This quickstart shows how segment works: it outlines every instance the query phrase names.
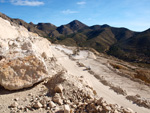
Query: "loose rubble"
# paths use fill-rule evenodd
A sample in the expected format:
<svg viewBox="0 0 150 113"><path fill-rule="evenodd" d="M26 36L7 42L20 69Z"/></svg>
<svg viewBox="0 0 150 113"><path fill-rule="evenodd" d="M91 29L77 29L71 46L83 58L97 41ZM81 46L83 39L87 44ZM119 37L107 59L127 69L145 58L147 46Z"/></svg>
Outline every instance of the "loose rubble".
<svg viewBox="0 0 150 113"><path fill-rule="evenodd" d="M72 76L72 79L68 79L68 76L66 72L59 72L61 73L57 74L51 78L45 83L44 82L45 87L49 89L47 93L48 94L44 94L38 95L28 94L28 98L30 98L30 102L27 106L23 106L19 105L16 101L16 99L14 99L14 103L11 104L10 107L9 106L11 112L32 112L36 111L38 112L41 110L45 113L61 112L68 113L81 113L85 112L96 113L100 112L105 113L111 112L112 113L134 113L132 109L128 108L125 108L116 104L109 104L103 99L105 98L98 98L91 87L86 84L80 84L80 82L79 78L75 78L71 75L69 76ZM74 78L76 80L76 83L73 82ZM62 90L55 90L60 88ZM58 88L58 86L62 86L60 87Z"/></svg>
<svg viewBox="0 0 150 113"><path fill-rule="evenodd" d="M135 103L140 106L145 107L149 109L150 109L150 100L145 99L140 97L139 95L135 95L135 96L130 95L125 97L127 98L127 99L131 101L133 101L133 103Z"/></svg>
<svg viewBox="0 0 150 113"><path fill-rule="evenodd" d="M123 107L116 104L110 104L106 102L104 98L97 96L97 92L88 84L82 75L78 76L72 75L65 70L61 65L57 63L56 57L53 56L51 49L51 44L48 40L38 36L37 34L31 33L24 28L20 26L12 26L9 22L4 20L0 18L0 28L4 28L2 30L3 33L0 33L0 67L1 65L0 72L0 85L6 89L11 90L16 90L23 89L19 92L23 92L29 90L23 88L34 88L30 86L38 87L36 90L27 94L23 97L22 96L18 97L14 96L11 100L10 104L7 106L9 110L8 112L13 113L25 113L23 112L30 113L52 113L56 112L73 113L117 113L135 113L132 109ZM119 87L114 87L104 79L101 79L101 82L106 85L111 86L112 89L122 95L127 95L126 92ZM149 104L142 104L146 102L145 101L137 98L133 100L130 96L126 98L133 101L138 102L140 105L149 107ZM86 57L93 59L97 59L95 55L89 51ZM97 77L95 73L91 71L90 67L85 70ZM78 62L78 66L85 67L84 65ZM13 92L15 96L17 91ZM8 33L8 36L4 35ZM0 110L2 107L0 105ZM7 32L13 33L11 34Z"/></svg>

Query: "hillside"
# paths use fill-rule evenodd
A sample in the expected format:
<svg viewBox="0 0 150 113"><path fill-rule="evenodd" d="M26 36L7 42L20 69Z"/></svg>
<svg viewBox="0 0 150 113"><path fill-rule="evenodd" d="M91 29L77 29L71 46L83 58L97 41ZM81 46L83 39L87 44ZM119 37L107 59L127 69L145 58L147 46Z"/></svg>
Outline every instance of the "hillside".
<svg viewBox="0 0 150 113"><path fill-rule="evenodd" d="M32 22L28 24L22 20L18 19L13 19L1 13L0 16L5 19L18 25L22 25L30 31L38 34L41 36L48 38L52 43L56 43L63 44L69 46L73 46L88 47L93 48L100 52L104 53L117 57L117 58L132 62L150 63L150 51L149 53L150 47L149 45L150 41L150 31L148 30L141 32L135 32L130 30L126 28L118 28L112 27L106 24L102 25L100 25L88 26L81 22L77 20L75 20L65 25L62 25L58 27L50 23L43 23L33 24Z"/></svg>
<svg viewBox="0 0 150 113"><path fill-rule="evenodd" d="M149 99L150 91L149 82L150 84L150 79L148 75L150 72L139 67L126 62L121 61L107 55L99 53L93 49L89 50L85 48L73 47L69 47L62 45L51 44L51 42L35 33L29 31L24 27L12 22L5 20L0 17L0 67L0 113L17 113L15 112L28 113L81 113L85 112L90 113L109 113L107 112L116 113L149 113L150 109L150 103ZM108 26L104 26L100 34L95 32L95 37L100 36L100 40L104 35L108 35L107 32L111 32ZM42 29L52 26L55 30L56 27L50 24L42 24ZM86 34L93 31L88 28L81 29ZM139 70L146 73L139 76ZM71 28L72 31L76 32L76 28ZM108 37L113 38L112 43L117 40L113 37ZM82 33L78 36L84 36Z"/></svg>

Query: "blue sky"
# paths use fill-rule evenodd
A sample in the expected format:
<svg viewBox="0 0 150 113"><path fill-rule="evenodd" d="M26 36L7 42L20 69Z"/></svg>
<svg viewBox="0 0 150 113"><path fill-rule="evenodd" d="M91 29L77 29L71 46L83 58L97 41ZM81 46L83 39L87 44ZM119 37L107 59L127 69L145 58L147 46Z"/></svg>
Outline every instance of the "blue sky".
<svg viewBox="0 0 150 113"><path fill-rule="evenodd" d="M48 22L53 24L57 26L59 26L63 24L66 24L76 19L90 26L98 24L99 25L108 24L115 27L125 27L135 31L143 31L149 28L150 28L150 0L0 0L0 12L1 12L13 18L18 18L22 19L27 22L32 22L36 24L39 22Z"/></svg>

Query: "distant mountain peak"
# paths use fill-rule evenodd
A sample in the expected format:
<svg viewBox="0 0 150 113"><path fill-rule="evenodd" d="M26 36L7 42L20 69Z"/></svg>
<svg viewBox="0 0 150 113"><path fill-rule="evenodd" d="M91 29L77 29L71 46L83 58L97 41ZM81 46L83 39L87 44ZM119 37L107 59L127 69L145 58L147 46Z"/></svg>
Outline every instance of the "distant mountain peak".
<svg viewBox="0 0 150 113"><path fill-rule="evenodd" d="M31 25L34 25L34 23L32 22L28 23Z"/></svg>
<svg viewBox="0 0 150 113"><path fill-rule="evenodd" d="M104 28L111 27L107 24L105 24L100 27Z"/></svg>
<svg viewBox="0 0 150 113"><path fill-rule="evenodd" d="M74 24L84 24L78 20L74 20L69 23L69 24L73 23Z"/></svg>
<svg viewBox="0 0 150 113"><path fill-rule="evenodd" d="M69 23L71 25L81 25L88 26L78 20L74 20ZM68 25L69 24L67 24L67 25Z"/></svg>
<svg viewBox="0 0 150 113"><path fill-rule="evenodd" d="M69 27L73 32L75 32L83 28L88 27L88 26L77 20L74 20L65 26Z"/></svg>

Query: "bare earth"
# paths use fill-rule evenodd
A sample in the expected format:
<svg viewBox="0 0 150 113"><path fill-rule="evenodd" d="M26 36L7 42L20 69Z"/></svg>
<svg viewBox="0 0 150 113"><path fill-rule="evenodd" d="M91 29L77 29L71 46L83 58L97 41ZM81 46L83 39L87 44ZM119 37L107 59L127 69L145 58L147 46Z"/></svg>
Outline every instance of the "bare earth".
<svg viewBox="0 0 150 113"><path fill-rule="evenodd" d="M84 71L85 67L78 67L76 64L77 61L82 62L86 67L90 66L91 70L93 71L100 76L102 76L109 82L115 85L119 86L125 90L126 90L128 95L134 95L139 94L141 97L149 99L150 97L150 89L148 86L139 84L138 82L134 82L131 80L125 77L118 75L112 71L107 67L107 59L100 57L99 57L96 59L95 60L87 57L87 53L85 51L80 53L78 57L75 58L79 60L74 60L74 61L69 59L68 56L63 53L64 52L68 54L69 53L70 55L71 51L71 48L70 50L62 47L60 46L52 46L53 53L56 57L58 61L68 72L69 73L78 76L82 76L86 79L84 80L89 83L89 85L93 87L96 91L98 95L98 96L103 97L107 100L107 102L115 104L116 103L120 105L125 107L130 108L139 113L149 113L150 111L150 109L144 108L145 107L140 107L126 99L125 96L119 95L112 90L107 86L104 85L97 79L92 75L87 72L89 71ZM64 50L63 51L63 52L60 51Z"/></svg>
<svg viewBox="0 0 150 113"><path fill-rule="evenodd" d="M138 94L143 98L149 99L150 97L150 89L147 85L142 85L127 78L119 75L109 69L107 65L108 65L107 59L102 57L97 57L99 58L95 59L88 58L88 54L86 50L82 52L77 56L73 57L77 60L72 60L64 53L71 54L72 54L72 49L69 49L63 46L53 45L51 47L52 53L57 60L57 63L61 65L67 70L68 75L73 75L76 77L83 77L85 82L94 89L99 97L103 97L108 103L117 104L124 107L129 108L133 110L138 113L150 113L150 109L144 108L145 107L140 107L132 102L126 99L125 96L117 94L117 93L110 89L110 87L104 85L96 78L86 70L85 71L85 67L79 67L76 62L80 62L83 63L86 67L90 66L91 70L100 76L102 76L109 82L117 86L119 86L127 92L127 95L134 95ZM36 85L31 88L22 90L18 92L19 91L10 91L12 92L2 89L4 88L0 88L0 113L10 113L10 109L8 107L10 104L14 102L14 99L18 98L17 102L21 105L24 106L28 106L32 98L30 97L35 97L36 99L36 95L38 95L46 93L46 89L44 85L41 83ZM27 111L27 113L48 113L43 109L39 109L35 111Z"/></svg>

